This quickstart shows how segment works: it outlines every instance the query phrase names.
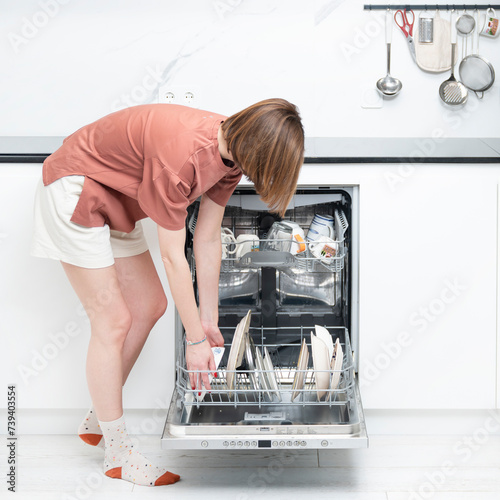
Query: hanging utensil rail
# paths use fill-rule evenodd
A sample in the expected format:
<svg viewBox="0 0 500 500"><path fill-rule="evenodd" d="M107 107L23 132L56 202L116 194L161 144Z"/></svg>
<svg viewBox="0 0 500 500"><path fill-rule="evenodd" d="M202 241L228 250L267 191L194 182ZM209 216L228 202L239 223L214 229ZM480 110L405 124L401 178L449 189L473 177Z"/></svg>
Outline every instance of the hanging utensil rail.
<svg viewBox="0 0 500 500"><path fill-rule="evenodd" d="M395 10L399 9L414 10L475 10L500 9L500 4L481 4L483 5L475 4L441 4L441 5L429 3L430 4L388 4L380 5L364 4L364 10L383 10L390 9Z"/></svg>

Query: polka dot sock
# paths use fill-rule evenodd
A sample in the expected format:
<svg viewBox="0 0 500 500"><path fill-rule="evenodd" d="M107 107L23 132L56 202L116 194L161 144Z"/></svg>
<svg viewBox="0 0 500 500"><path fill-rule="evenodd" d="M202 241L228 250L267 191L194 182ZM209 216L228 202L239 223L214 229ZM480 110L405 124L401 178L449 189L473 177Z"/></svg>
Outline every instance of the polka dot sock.
<svg viewBox="0 0 500 500"><path fill-rule="evenodd" d="M104 441L97 417L95 413L95 410L91 407L78 429L78 434L81 439L86 443L93 446L97 446L104 449Z"/></svg>
<svg viewBox="0 0 500 500"><path fill-rule="evenodd" d="M122 479L132 483L147 486L158 486L172 484L179 480L181 476L169 472L164 469L154 466L142 455L133 449L132 443L127 433L123 416L116 420L109 422L98 421L102 430L105 442L104 473L109 477Z"/></svg>

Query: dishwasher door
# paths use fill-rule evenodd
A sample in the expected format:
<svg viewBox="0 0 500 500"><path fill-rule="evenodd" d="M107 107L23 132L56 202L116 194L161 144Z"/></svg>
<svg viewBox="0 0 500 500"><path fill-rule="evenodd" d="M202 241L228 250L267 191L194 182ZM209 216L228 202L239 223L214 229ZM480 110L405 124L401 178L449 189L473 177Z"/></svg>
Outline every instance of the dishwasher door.
<svg viewBox="0 0 500 500"><path fill-rule="evenodd" d="M308 188L298 189L285 218L302 226L305 235L316 214L329 215L335 222L335 256L326 260L317 258L310 249L311 242L305 241L306 249L300 253L261 250L266 247L267 233L274 220L253 190L236 190L227 207L222 226L236 237L242 234L258 235L260 251L238 252L236 240L223 250L219 287L219 326L225 342L225 350L210 392L200 396L191 389L185 363L185 343L182 323L176 318L176 382L162 438L162 448L170 449L322 449L367 447L368 441L357 377L357 354L359 342L357 328L357 272L358 264L357 193L349 188L322 189ZM316 324L326 329L342 354L342 365L319 366L313 360L311 331L315 331ZM229 356L238 324L246 325L244 355L239 366L228 366ZM197 215L195 208L189 218L186 250L191 266L195 291L197 290L196 271L191 242ZM301 351L309 353L307 362L298 363ZM249 310L251 317L250 323L243 321Z"/></svg>

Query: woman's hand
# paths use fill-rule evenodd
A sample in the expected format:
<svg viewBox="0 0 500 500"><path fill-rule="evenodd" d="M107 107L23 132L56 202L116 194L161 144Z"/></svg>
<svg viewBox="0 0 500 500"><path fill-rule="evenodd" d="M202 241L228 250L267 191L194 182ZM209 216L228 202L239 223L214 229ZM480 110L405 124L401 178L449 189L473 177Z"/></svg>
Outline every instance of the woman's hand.
<svg viewBox="0 0 500 500"><path fill-rule="evenodd" d="M201 344L193 345L186 345L186 363L192 390L202 391L203 387L210 392L211 389L209 381L208 372L215 373L216 370L214 358L207 336L207 341L202 342ZM204 373L195 373L197 370L206 372Z"/></svg>
<svg viewBox="0 0 500 500"><path fill-rule="evenodd" d="M201 322L203 330L211 347L218 347L216 346L223 347L224 345L224 339L221 333L217 324L207 323L202 320Z"/></svg>

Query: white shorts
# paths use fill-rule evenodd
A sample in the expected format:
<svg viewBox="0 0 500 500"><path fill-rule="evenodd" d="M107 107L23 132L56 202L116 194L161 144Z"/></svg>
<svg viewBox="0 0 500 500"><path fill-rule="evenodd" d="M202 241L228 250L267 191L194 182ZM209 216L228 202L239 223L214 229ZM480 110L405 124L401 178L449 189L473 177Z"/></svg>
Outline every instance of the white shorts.
<svg viewBox="0 0 500 500"><path fill-rule="evenodd" d="M31 256L42 257L54 259L77 266L87 268L101 268L110 266L114 264L114 258L127 257L138 255L147 251L148 247L140 221L136 223L135 229L129 233L112 230L106 225L99 227L86 227L70 221L81 194L85 177L77 174L59 179L45 187L41 179L36 190L34 214L34 230L31 248Z"/></svg>

